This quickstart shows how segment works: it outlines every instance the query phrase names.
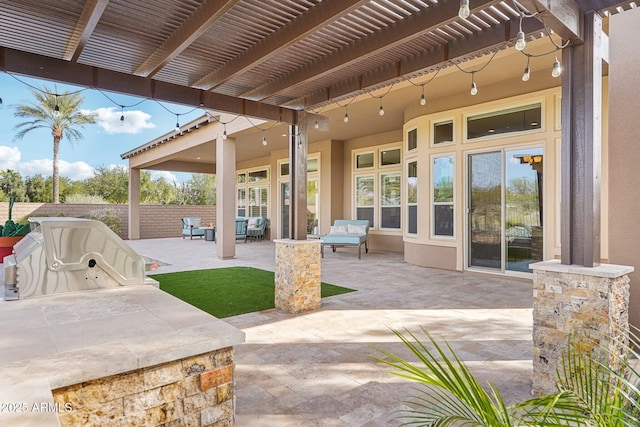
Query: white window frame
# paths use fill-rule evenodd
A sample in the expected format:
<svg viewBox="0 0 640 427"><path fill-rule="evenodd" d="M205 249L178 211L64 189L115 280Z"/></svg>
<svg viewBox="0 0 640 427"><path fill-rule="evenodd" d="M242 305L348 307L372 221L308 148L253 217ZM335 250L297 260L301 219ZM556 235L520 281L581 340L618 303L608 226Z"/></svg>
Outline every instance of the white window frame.
<svg viewBox="0 0 640 427"><path fill-rule="evenodd" d="M449 146L456 144L456 118L453 116L446 116L439 118L430 120L429 126L430 142L430 148L437 148ZM435 126L442 123L446 123L447 122L451 122L452 126L452 141L445 142L435 143Z"/></svg>
<svg viewBox="0 0 640 427"><path fill-rule="evenodd" d="M377 230L394 233L402 233L404 225L406 220L403 216L405 211L403 203L404 193L404 187L402 183L404 162L404 141L395 143L382 145L352 151L352 170L354 171L352 185L352 218L357 218L357 209L371 206L361 206L357 205L357 180L361 177L372 177L374 184L373 209L373 225L372 223L369 230ZM392 174L397 172L400 176L401 181L399 198L400 202L400 228L382 228L381 179L382 175ZM397 150L399 150L400 157L399 163L385 166L380 165L382 151ZM357 155L373 153L374 157L374 166L356 169Z"/></svg>
<svg viewBox="0 0 640 427"><path fill-rule="evenodd" d="M546 103L544 98L534 98L519 102L498 106L500 107L486 108L475 111L468 111L463 114L462 133L462 139L465 144L473 144L478 142L508 138L512 138L515 136L528 135L542 133L546 132ZM533 129L488 135L476 138L467 139L468 119L475 116L496 114L513 109L534 105L540 104L541 111L540 128Z"/></svg>
<svg viewBox="0 0 640 427"><path fill-rule="evenodd" d="M455 152L448 152L444 153L430 155L430 198L429 202L430 210L429 216L430 220L430 238L433 240L442 240L451 241L456 240L457 233L458 231L456 225L456 187L456 156ZM452 201L450 202L436 202L435 199L435 169L434 165L437 158L451 157L452 161L453 172L452 175L453 180ZM435 206L452 206L453 210L453 235L451 236L435 234Z"/></svg>
<svg viewBox="0 0 640 427"><path fill-rule="evenodd" d="M253 216L251 214L252 207L250 206L251 194L252 191L259 191L262 189L266 189L266 204L262 203L261 198L258 199L259 210L265 213L264 217L267 218L270 211L270 197L271 167L267 165L249 169L239 170L236 172L237 176L244 175L245 177L245 182L241 183L236 182L236 215L238 215L239 217L238 192L241 188L245 190L245 217ZM254 181L250 182L248 174L260 171L266 171L266 179L262 181Z"/></svg>

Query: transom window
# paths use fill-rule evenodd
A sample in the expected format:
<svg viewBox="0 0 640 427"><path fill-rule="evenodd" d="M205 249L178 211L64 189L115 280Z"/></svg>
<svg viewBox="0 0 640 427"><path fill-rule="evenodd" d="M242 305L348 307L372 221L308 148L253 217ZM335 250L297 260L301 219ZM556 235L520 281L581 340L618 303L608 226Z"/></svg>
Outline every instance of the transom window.
<svg viewBox="0 0 640 427"><path fill-rule="evenodd" d="M541 129L542 110L541 103L537 103L493 112L476 115L467 117L467 139L472 139L501 134Z"/></svg>

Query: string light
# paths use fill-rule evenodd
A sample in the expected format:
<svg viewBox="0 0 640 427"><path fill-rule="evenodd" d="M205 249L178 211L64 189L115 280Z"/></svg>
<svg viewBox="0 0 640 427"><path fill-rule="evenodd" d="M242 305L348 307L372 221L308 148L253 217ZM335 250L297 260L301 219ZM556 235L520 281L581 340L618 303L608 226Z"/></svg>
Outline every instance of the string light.
<svg viewBox="0 0 640 427"><path fill-rule="evenodd" d="M471 85L470 94L473 96L477 95L478 92L477 85L474 80L475 71L472 74L472 81Z"/></svg>
<svg viewBox="0 0 640 427"><path fill-rule="evenodd" d="M344 117L343 119L344 123L348 123L349 122L349 118L348 113L347 106L345 106L345 112Z"/></svg>
<svg viewBox="0 0 640 427"><path fill-rule="evenodd" d="M176 124L175 131L179 133L181 129L180 130L179 118L179 114L176 114Z"/></svg>
<svg viewBox="0 0 640 427"><path fill-rule="evenodd" d="M263 133L262 141L262 145L264 146L267 146L268 142L267 143L266 135L265 137Z"/></svg>
<svg viewBox="0 0 640 427"><path fill-rule="evenodd" d="M380 105L378 113L380 116L384 116L385 112L382 104L382 98L380 104Z"/></svg>
<svg viewBox="0 0 640 427"><path fill-rule="evenodd" d="M420 100L420 104L421 106L425 106L426 104L426 100L424 92L424 83L422 86L422 91Z"/></svg>
<svg viewBox="0 0 640 427"><path fill-rule="evenodd" d="M460 6L459 10L458 15L460 18L465 20L470 16L469 0L461 0L460 2Z"/></svg>
<svg viewBox="0 0 640 427"><path fill-rule="evenodd" d="M531 56L529 55L527 55L527 64L524 70L522 77L522 81L526 82L529 81L530 77L530 73L531 71L529 65Z"/></svg>
<svg viewBox="0 0 640 427"><path fill-rule="evenodd" d="M60 111L60 110L57 99L58 95L56 94L54 94L55 100L54 112L56 112L56 113Z"/></svg>
<svg viewBox="0 0 640 427"><path fill-rule="evenodd" d="M552 77L556 78L560 76L562 72L562 68L560 63L557 57L557 52L556 50L555 59L553 64L552 73Z"/></svg>
<svg viewBox="0 0 640 427"><path fill-rule="evenodd" d="M521 11L519 23L519 31L517 34L516 39L515 48L517 51L521 51L525 49L526 46L525 35L522 29L522 21L524 17L524 15Z"/></svg>
<svg viewBox="0 0 640 427"><path fill-rule="evenodd" d="M223 132L222 136L223 140L226 140L227 138L227 134L226 125L227 124L223 123Z"/></svg>
<svg viewBox="0 0 640 427"><path fill-rule="evenodd" d="M124 116L124 106L121 106L121 116L120 118L121 126L124 126L125 117Z"/></svg>
<svg viewBox="0 0 640 427"><path fill-rule="evenodd" d="M319 124L318 120L315 120L314 127L315 129L319 129Z"/></svg>

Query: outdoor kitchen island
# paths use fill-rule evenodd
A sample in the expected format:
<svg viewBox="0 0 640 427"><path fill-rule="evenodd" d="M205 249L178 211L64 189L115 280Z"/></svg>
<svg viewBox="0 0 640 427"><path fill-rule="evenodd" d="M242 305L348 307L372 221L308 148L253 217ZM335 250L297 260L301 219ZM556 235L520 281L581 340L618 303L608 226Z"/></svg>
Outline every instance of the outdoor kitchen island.
<svg viewBox="0 0 640 427"><path fill-rule="evenodd" d="M157 281L145 276L145 261L102 222L78 218L33 218L29 219L31 232L14 246L12 254L4 257L0 269L0 284L4 301L0 301L0 321L3 325L0 341L0 426L154 426L170 424L196 426L218 425L233 426L235 406L233 346L244 342L244 332L159 289Z"/></svg>
<svg viewBox="0 0 640 427"><path fill-rule="evenodd" d="M244 332L150 285L140 285L66 293L13 301L0 301L0 320L4 326L0 343L0 426L113 425L159 425L175 420L184 425L208 425L221 420L223 425L233 425L234 415L233 346L244 342Z"/></svg>

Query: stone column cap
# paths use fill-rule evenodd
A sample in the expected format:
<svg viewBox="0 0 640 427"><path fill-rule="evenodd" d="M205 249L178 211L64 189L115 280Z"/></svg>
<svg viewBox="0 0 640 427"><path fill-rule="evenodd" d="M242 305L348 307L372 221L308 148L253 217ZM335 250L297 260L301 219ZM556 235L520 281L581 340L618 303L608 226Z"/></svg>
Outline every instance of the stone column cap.
<svg viewBox="0 0 640 427"><path fill-rule="evenodd" d="M573 264L571 265L562 264L560 260L549 260L530 264L528 267L535 271L548 271L552 272L576 274L607 278L615 278L623 276L633 272L635 267L631 266L609 264L601 264L596 267L587 267Z"/></svg>

